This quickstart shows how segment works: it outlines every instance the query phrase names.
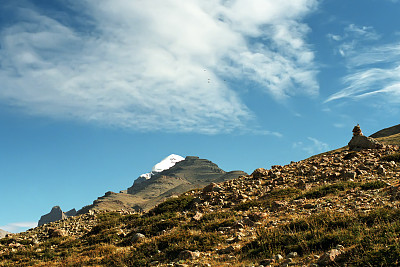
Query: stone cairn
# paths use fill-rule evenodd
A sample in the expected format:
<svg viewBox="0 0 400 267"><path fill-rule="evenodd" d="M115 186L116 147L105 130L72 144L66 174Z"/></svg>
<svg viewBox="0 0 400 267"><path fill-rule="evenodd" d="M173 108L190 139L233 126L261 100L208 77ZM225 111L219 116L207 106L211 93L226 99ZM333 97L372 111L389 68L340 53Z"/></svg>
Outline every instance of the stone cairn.
<svg viewBox="0 0 400 267"><path fill-rule="evenodd" d="M363 136L363 134L359 125L358 123L353 129L353 136Z"/></svg>

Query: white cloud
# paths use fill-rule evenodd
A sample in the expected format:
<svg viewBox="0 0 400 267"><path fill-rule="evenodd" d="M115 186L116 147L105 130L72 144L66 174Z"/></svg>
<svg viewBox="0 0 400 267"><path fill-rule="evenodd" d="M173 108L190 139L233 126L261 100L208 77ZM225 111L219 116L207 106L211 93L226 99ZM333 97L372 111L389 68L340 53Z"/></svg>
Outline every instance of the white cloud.
<svg viewBox="0 0 400 267"><path fill-rule="evenodd" d="M292 147L295 149L300 149L304 151L308 154L310 155L314 155L320 153L325 152L329 150L329 145L317 139L312 137L307 137L308 141L307 142L303 142L301 141L293 143Z"/></svg>
<svg viewBox="0 0 400 267"><path fill-rule="evenodd" d="M375 31L373 27L369 26L358 26L354 24L350 24L345 28L345 32L347 36L347 37L356 38L361 38L364 40L376 40L380 38L378 34Z"/></svg>
<svg viewBox="0 0 400 267"><path fill-rule="evenodd" d="M37 222L18 222L14 223L11 223L6 225L0 226L0 229L13 233L17 233L28 230L28 229L32 228L37 227Z"/></svg>
<svg viewBox="0 0 400 267"><path fill-rule="evenodd" d="M400 43L393 43L395 44L377 46L373 48L367 47L352 56L348 60L349 74L343 78L343 84L347 86L345 88L330 96L325 102L346 98L356 99L381 96L388 104L396 104L400 103Z"/></svg>
<svg viewBox="0 0 400 267"><path fill-rule="evenodd" d="M328 39L330 39L334 41L341 41L342 39L343 38L339 35L331 34L327 34Z"/></svg>
<svg viewBox="0 0 400 267"><path fill-rule="evenodd" d="M367 41L374 41L379 39L380 35L376 32L374 28L370 26L359 26L354 24L350 24L344 28L342 35L333 34L331 33L327 34L327 38L334 41L334 42L338 43L335 52L339 54L343 57L354 55L358 51L360 44L364 44Z"/></svg>
<svg viewBox="0 0 400 267"><path fill-rule="evenodd" d="M18 106L30 114L74 119L144 131L156 130L209 133L226 132L245 128L255 115L242 102L239 95L223 81L228 78L253 80L266 92L279 100L298 94L314 95L318 93L313 51L304 40L310 29L300 19L317 8L317 0L296 0L284 2L269 0L243 0L231 1L191 0L186 1L170 0L136 1L125 0L105 1L86 1L70 3L78 14L60 20L38 10L19 9L15 11L20 21L0 32L0 78L2 82L0 100L11 105Z"/></svg>
<svg viewBox="0 0 400 267"><path fill-rule="evenodd" d="M342 128L346 127L346 124L342 123L334 123L333 126L337 128Z"/></svg>

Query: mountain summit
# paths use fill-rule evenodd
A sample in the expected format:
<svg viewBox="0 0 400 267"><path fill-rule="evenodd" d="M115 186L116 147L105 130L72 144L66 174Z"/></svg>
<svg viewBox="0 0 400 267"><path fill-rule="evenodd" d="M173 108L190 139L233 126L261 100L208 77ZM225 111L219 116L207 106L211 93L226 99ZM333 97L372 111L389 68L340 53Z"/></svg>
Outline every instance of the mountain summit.
<svg viewBox="0 0 400 267"><path fill-rule="evenodd" d="M175 165L176 163L185 159L185 158L175 154L171 154L160 162L153 166L151 172L140 175L134 182L135 183L139 183L145 181L149 179L156 174L168 169Z"/></svg>

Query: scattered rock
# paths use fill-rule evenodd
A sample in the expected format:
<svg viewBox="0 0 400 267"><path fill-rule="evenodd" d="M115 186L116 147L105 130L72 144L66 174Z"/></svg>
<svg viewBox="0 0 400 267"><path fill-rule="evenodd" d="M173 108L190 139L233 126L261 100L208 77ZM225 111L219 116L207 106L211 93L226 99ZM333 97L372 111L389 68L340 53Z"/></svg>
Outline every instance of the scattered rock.
<svg viewBox="0 0 400 267"><path fill-rule="evenodd" d="M284 259L284 257L280 254L276 254L274 257L275 260L279 262L280 261Z"/></svg>
<svg viewBox="0 0 400 267"><path fill-rule="evenodd" d="M298 253L296 252L291 252L285 257L288 258L294 258L298 256Z"/></svg>
<svg viewBox="0 0 400 267"><path fill-rule="evenodd" d="M216 192L222 191L223 190L220 186L215 183L212 183L207 186L203 188L203 193Z"/></svg>
<svg viewBox="0 0 400 267"><path fill-rule="evenodd" d="M339 257L339 256L343 254L343 250L335 249L331 249L331 250L323 254L319 259L317 263L320 265L324 266L329 265L335 263Z"/></svg>
<svg viewBox="0 0 400 267"><path fill-rule="evenodd" d="M66 236L66 232L61 229L51 228L48 230L48 234L50 238L61 237L62 237Z"/></svg>
<svg viewBox="0 0 400 267"><path fill-rule="evenodd" d="M184 250L179 253L178 258L180 260L191 260L196 259L200 257L200 252L198 251L193 251L195 252L188 250Z"/></svg>
<svg viewBox="0 0 400 267"><path fill-rule="evenodd" d="M196 221L200 221L202 219L203 215L203 213L197 212L196 213L192 218L192 219Z"/></svg>
<svg viewBox="0 0 400 267"><path fill-rule="evenodd" d="M261 261L260 260L259 265L267 266L271 264L275 263L275 259L265 259Z"/></svg>
<svg viewBox="0 0 400 267"><path fill-rule="evenodd" d="M136 233L132 236L131 241L135 243L135 242L139 242L144 239L145 239L145 235L144 235L140 233Z"/></svg>
<svg viewBox="0 0 400 267"><path fill-rule="evenodd" d="M231 245L223 249L220 249L218 252L221 254L227 254L232 253L237 250L241 248L240 247L239 245Z"/></svg>
<svg viewBox="0 0 400 267"><path fill-rule="evenodd" d="M268 176L268 171L263 168L259 168L255 170L252 174L253 178L257 179L259 178Z"/></svg>

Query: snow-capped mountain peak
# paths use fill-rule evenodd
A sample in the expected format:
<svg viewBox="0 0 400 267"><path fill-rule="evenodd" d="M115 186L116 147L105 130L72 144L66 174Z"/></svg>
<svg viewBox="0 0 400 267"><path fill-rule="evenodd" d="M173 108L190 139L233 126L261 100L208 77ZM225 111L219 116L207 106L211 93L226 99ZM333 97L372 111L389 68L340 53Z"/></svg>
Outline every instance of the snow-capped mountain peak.
<svg viewBox="0 0 400 267"><path fill-rule="evenodd" d="M162 160L162 161L158 163L152 168L152 172L161 172L170 168L176 164L178 162L184 160L184 158L180 156L175 154L172 154L170 155Z"/></svg>
<svg viewBox="0 0 400 267"><path fill-rule="evenodd" d="M154 174L161 172L170 168L176 164L176 163L186 159L181 156L175 154L171 154L155 165L153 167L151 171L151 172L140 175L140 177L134 181L136 182L134 183L139 183L145 180L147 180L151 178Z"/></svg>

